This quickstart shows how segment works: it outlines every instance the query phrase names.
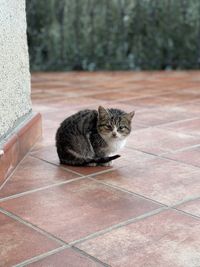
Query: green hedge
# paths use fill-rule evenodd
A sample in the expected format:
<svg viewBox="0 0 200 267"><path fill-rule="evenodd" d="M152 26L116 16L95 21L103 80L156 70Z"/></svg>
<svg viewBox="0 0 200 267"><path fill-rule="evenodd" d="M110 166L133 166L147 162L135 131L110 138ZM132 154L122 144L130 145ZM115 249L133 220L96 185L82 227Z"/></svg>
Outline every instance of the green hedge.
<svg viewBox="0 0 200 267"><path fill-rule="evenodd" d="M200 0L27 0L28 42L29 46L30 60L32 70L97 70L101 69L110 70L127 70L131 69L135 70L180 69L197 69L200 65Z"/></svg>

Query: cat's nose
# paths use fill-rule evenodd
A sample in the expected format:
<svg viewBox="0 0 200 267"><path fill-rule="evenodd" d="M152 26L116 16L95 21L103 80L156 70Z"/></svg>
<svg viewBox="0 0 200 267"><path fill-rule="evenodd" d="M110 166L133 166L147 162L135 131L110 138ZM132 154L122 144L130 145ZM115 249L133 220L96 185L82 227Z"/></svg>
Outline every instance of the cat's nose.
<svg viewBox="0 0 200 267"><path fill-rule="evenodd" d="M117 137L117 133L115 132L113 132L112 135L113 137Z"/></svg>

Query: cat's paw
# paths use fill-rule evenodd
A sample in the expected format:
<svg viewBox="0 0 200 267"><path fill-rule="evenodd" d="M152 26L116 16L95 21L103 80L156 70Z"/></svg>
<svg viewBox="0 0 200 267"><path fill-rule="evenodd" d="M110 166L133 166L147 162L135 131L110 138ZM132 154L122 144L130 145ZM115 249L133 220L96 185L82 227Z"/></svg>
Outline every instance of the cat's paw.
<svg viewBox="0 0 200 267"><path fill-rule="evenodd" d="M105 166L109 167L113 165L113 162L111 161L106 163L101 163L100 166Z"/></svg>

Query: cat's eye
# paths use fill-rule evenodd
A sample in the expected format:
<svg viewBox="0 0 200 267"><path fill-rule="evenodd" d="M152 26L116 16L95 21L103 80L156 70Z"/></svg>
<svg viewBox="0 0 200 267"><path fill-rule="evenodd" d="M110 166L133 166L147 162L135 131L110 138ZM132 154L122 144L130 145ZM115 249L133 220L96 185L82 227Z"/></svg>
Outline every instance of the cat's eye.
<svg viewBox="0 0 200 267"><path fill-rule="evenodd" d="M124 126L120 126L118 129L118 130L123 131L124 131L126 127Z"/></svg>
<svg viewBox="0 0 200 267"><path fill-rule="evenodd" d="M112 126L108 124L100 124L99 127L102 128L107 129L105 130L110 130L111 131L112 130Z"/></svg>
<svg viewBox="0 0 200 267"><path fill-rule="evenodd" d="M106 125L103 127L107 130L112 130L112 129L111 125Z"/></svg>

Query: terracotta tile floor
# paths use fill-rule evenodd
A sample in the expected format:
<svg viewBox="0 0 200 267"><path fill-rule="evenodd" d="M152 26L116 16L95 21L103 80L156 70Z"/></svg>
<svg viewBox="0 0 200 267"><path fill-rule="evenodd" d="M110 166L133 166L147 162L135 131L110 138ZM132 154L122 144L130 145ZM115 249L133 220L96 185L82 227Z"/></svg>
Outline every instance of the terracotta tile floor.
<svg viewBox="0 0 200 267"><path fill-rule="evenodd" d="M7 180L0 192L0 266L83 267L97 266L142 267L200 267L200 72L134 72L60 73L36 73L32 75L32 93L33 109L41 113L43 118L43 138L39 141ZM118 107L127 111L137 110L133 122L133 131L120 158L114 162L113 167L80 167L60 166L57 156L54 143L56 129L64 118L81 109L87 108L96 109L100 104L106 107Z"/></svg>

